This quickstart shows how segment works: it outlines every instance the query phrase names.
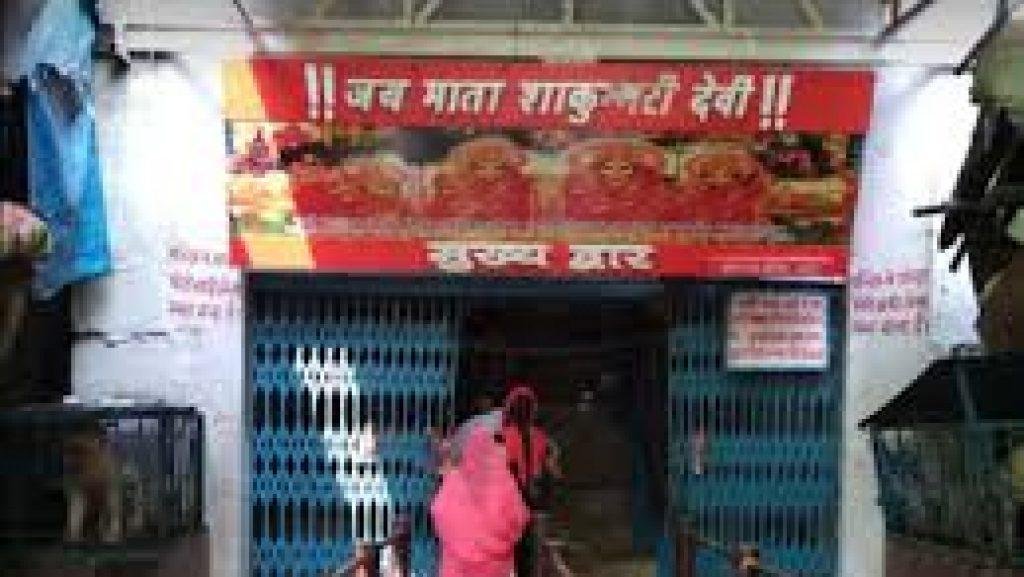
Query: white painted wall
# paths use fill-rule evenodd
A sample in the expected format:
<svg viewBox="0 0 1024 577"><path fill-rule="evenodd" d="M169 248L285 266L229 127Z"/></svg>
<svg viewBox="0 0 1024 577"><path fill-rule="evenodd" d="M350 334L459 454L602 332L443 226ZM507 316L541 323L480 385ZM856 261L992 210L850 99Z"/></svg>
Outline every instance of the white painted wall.
<svg viewBox="0 0 1024 577"><path fill-rule="evenodd" d="M182 243L214 252L225 251L223 124L219 113L217 60L205 58L170 64L136 63L126 78L113 79L100 74L98 110L117 274L94 285L81 305L81 328L108 331L115 345L92 341L76 347L74 369L75 390L82 396L124 395L198 404L209 416L209 520L212 532L213 576L241 576L246 540L244 499L242 328L237 316L231 320L187 319L168 311L169 300L189 297L170 286L168 275L183 268L168 259L169 247ZM973 299L962 279L947 276L935 263L933 232L936 223L910 218L911 207L948 195L967 144L974 112L968 104L968 80L931 76L920 69L881 70L874 125L865 153L866 167L854 249L854 271L881 271L921 267L935 271L927 284L948 287L945 300L933 300L932 325L959 327L941 340L948 343L969 338ZM842 521L843 577L880 577L883 546L881 519L877 510L870 452L855 423L875 409L941 351L941 343L926 335L911 336L854 334L850 338ZM129 335L139 331L166 331L169 336L140 343ZM208 303L237 307L237 296L202 297ZM205 272L236 281L234 273L208 265Z"/></svg>
<svg viewBox="0 0 1024 577"><path fill-rule="evenodd" d="M91 285L79 307L79 328L106 332L109 342L93 341L76 346L73 359L75 393L86 399L116 396L197 405L207 418L207 518L211 533L212 576L240 576L243 550L242 415L242 327L239 317L218 320L187 318L169 311L171 299L238 308L237 296L230 293L213 296L194 294L172 287L168 276L185 268L168 257L171 247L184 245L222 255L226 250L225 193L225 148L220 112L217 64L152 65L136 63L126 77L115 79L102 72L97 77L97 112L116 274ZM238 272L214 265L196 266L197 274L229 283L238 281ZM168 333L166 337L132 338L138 332Z"/></svg>
<svg viewBox="0 0 1024 577"><path fill-rule="evenodd" d="M976 310L965 268L960 275L949 275L945 256L937 255L935 238L939 219L913 219L912 208L949 197L969 142L976 112L969 104L970 79L936 75L916 68L892 68L879 71L872 128L866 145L862 195L857 212L852 267L854 275L921 268L931 269L929 319L933 331L928 335L883 334L850 332L845 420L847 432L842 511L843 577L872 577L884 575L884 527L877 503L872 457L866 435L857 430L857 423L874 412L923 369L925 365L951 345L974 340L973 326ZM863 296L899 294L899 289L874 290L851 288L851 302ZM865 315L851 311L851 326Z"/></svg>

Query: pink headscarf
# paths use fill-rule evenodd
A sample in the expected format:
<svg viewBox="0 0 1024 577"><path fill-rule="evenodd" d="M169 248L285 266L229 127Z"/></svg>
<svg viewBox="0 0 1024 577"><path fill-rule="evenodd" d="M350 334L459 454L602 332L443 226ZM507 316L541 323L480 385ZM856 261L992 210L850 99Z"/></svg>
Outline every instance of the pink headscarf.
<svg viewBox="0 0 1024 577"><path fill-rule="evenodd" d="M458 467L446 474L440 488L431 505L432 518L441 543L442 554L440 577L508 577L514 566L513 550L529 521L529 512L506 465L504 452L485 429L479 428L470 432Z"/></svg>

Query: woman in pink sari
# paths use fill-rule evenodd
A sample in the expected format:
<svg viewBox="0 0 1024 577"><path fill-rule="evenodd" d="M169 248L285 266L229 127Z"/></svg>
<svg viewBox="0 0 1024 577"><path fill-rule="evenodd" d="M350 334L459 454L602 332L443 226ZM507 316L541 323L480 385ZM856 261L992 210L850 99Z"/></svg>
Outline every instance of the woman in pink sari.
<svg viewBox="0 0 1024 577"><path fill-rule="evenodd" d="M459 465L445 474L440 488L431 505L431 513L441 546L441 560L440 577L509 577L514 567L514 549L529 521L530 515L507 464L503 449L485 428L477 428L469 433Z"/></svg>

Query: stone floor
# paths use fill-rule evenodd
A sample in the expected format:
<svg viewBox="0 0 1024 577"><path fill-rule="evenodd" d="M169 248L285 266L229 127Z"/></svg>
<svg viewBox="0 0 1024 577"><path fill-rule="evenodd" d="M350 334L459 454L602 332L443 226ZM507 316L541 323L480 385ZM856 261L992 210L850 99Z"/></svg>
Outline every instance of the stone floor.
<svg viewBox="0 0 1024 577"><path fill-rule="evenodd" d="M579 577L651 577L657 573L653 558L635 555L633 544L632 479L632 445L624 430L615 425L611 415L596 405L591 411L575 414L564 426L560 437L566 481L555 515L555 534L565 542L564 555L569 566Z"/></svg>

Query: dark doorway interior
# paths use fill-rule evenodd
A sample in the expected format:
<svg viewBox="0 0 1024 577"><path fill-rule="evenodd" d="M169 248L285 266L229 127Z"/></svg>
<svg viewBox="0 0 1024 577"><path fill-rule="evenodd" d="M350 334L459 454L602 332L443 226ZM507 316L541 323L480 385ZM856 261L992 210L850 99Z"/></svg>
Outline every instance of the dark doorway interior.
<svg viewBox="0 0 1024 577"><path fill-rule="evenodd" d="M553 535L565 543L565 554L574 573L581 575L655 575L654 549L661 526L661 482L663 472L666 321L660 300L651 298L622 300L521 298L477 302L471 307L464 329L457 394L460 417L467 417L469 401L476 389L484 386L500 393L511 379L529 382L535 388L541 404L540 419L557 448L563 476L552 498Z"/></svg>

